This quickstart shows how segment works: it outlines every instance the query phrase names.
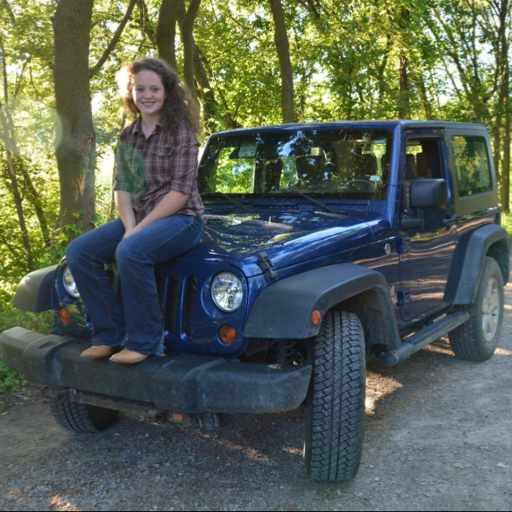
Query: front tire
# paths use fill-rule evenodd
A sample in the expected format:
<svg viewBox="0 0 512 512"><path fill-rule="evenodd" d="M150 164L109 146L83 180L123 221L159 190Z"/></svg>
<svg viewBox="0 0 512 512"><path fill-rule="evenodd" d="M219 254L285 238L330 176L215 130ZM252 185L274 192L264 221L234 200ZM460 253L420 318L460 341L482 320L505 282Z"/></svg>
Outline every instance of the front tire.
<svg viewBox="0 0 512 512"><path fill-rule="evenodd" d="M493 258L485 257L484 267L477 294L475 303L457 309L470 312L471 317L467 322L449 333L450 344L456 356L464 360L479 362L489 359L494 353L497 347L502 327L504 304L504 290L503 277L499 266Z"/></svg>
<svg viewBox="0 0 512 512"><path fill-rule="evenodd" d="M106 429L115 423L118 417L119 411L68 401L61 401L51 397L50 402L51 411L58 424L63 428L70 431L82 433L96 433Z"/></svg>
<svg viewBox="0 0 512 512"><path fill-rule="evenodd" d="M348 481L356 475L360 464L364 434L366 371L365 345L362 324L354 313L331 311L326 314L320 333L314 341L313 354L313 376L307 399L306 432L304 455L307 472L312 479L326 481Z"/></svg>

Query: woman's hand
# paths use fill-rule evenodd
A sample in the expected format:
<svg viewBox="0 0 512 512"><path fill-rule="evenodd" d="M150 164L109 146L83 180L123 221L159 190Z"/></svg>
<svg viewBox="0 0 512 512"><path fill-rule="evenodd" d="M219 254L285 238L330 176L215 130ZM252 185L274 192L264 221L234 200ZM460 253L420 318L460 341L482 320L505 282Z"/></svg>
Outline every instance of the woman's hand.
<svg viewBox="0 0 512 512"><path fill-rule="evenodd" d="M123 236L123 240L134 234L142 229L139 224L138 226L131 227L127 229L126 230L124 235Z"/></svg>
<svg viewBox="0 0 512 512"><path fill-rule="evenodd" d="M136 221L134 212L133 207L132 195L128 192L122 191L115 191L115 200L119 215L123 224L125 228L125 233L123 239L131 235L136 226Z"/></svg>
<svg viewBox="0 0 512 512"><path fill-rule="evenodd" d="M153 222L160 219L168 217L179 211L189 198L189 194L183 194L172 190L166 194L153 210L141 221L139 225L141 229Z"/></svg>

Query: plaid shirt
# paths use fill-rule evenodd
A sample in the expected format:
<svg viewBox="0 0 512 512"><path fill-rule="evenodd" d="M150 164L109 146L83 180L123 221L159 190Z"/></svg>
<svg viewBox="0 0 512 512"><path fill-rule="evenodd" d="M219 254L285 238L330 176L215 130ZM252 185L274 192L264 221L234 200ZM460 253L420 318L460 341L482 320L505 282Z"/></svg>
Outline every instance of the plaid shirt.
<svg viewBox="0 0 512 512"><path fill-rule="evenodd" d="M169 135L159 124L147 140L141 128L141 117L121 132L115 163L114 190L132 193L133 206L137 223L147 216L171 190L190 196L184 205L177 213L201 218L204 207L197 188L198 148L200 144L192 130L182 123L173 135Z"/></svg>

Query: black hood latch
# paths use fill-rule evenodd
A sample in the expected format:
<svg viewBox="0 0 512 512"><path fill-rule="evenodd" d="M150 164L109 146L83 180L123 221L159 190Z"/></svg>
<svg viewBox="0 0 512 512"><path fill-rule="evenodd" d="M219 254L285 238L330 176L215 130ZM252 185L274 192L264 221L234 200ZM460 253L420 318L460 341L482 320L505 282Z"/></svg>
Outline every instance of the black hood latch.
<svg viewBox="0 0 512 512"><path fill-rule="evenodd" d="M266 252L258 252L258 264L269 280L277 279L278 275L274 268L273 264L270 259Z"/></svg>

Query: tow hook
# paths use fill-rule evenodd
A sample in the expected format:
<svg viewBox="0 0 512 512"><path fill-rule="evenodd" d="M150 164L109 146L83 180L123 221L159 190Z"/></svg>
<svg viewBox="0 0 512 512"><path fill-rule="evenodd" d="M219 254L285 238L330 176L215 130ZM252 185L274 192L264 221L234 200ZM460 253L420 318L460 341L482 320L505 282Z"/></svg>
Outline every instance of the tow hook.
<svg viewBox="0 0 512 512"><path fill-rule="evenodd" d="M47 386L43 388L43 396L48 399L51 398L55 399L59 405L63 404L64 402L69 401L70 397L70 389L62 389L60 390L51 388Z"/></svg>

